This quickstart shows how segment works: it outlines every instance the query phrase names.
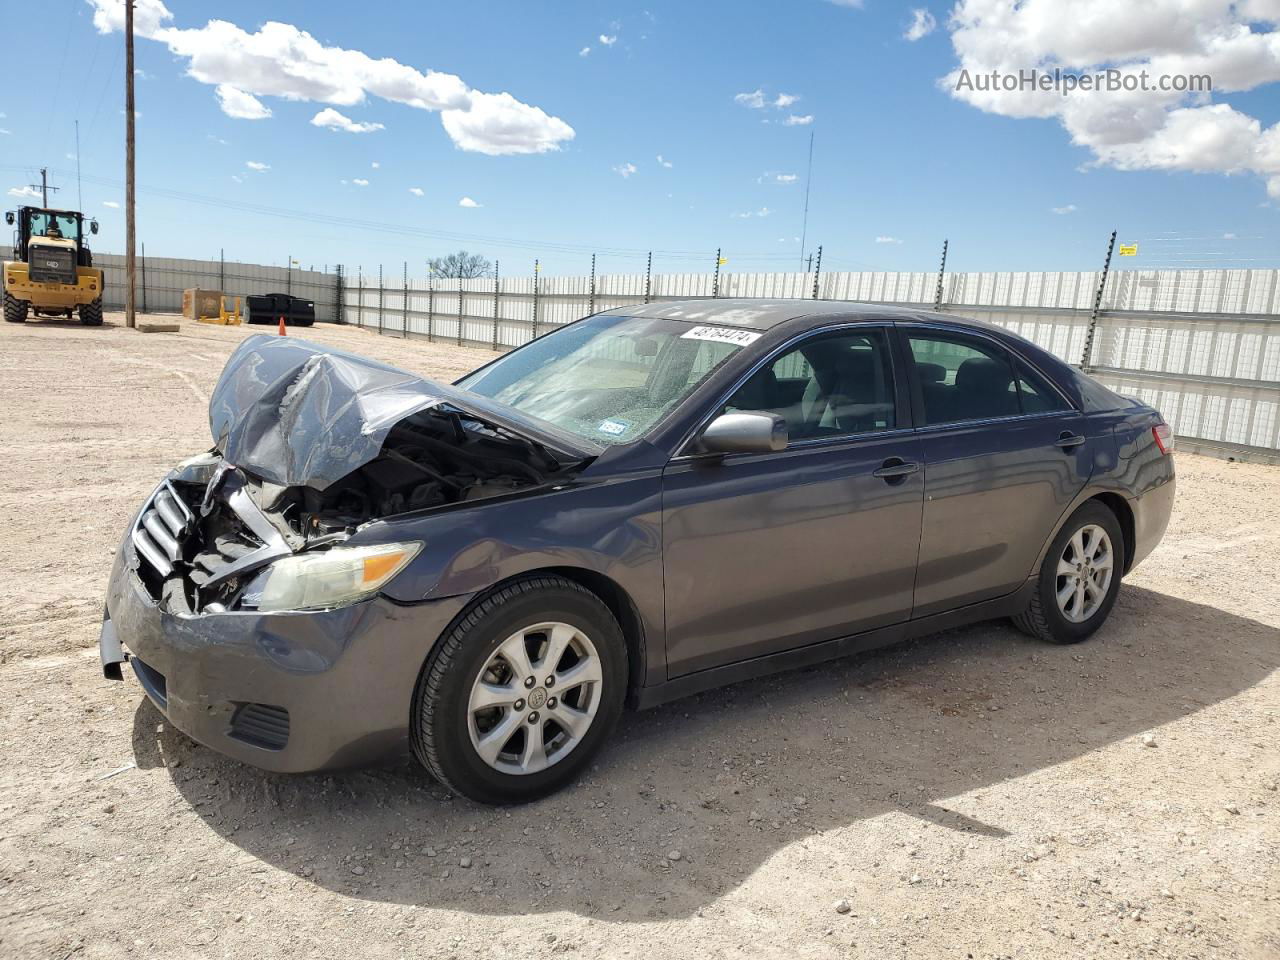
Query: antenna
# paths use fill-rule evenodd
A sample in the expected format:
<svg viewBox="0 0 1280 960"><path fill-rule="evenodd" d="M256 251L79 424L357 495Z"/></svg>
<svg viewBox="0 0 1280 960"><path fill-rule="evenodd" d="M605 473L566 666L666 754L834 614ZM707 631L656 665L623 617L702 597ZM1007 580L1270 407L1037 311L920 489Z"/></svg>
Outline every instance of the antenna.
<svg viewBox="0 0 1280 960"><path fill-rule="evenodd" d="M40 172L41 176L41 183L38 185L29 183L28 188L32 190L40 189L42 194L42 205L48 209L48 193L51 191L56 192L61 188L48 186L47 181L47 168L41 168Z"/></svg>
<svg viewBox="0 0 1280 960"><path fill-rule="evenodd" d="M801 263L804 263L807 234L807 220L809 205L810 188L814 141L814 131L811 131L806 175L804 207L803 212L801 246Z"/></svg>

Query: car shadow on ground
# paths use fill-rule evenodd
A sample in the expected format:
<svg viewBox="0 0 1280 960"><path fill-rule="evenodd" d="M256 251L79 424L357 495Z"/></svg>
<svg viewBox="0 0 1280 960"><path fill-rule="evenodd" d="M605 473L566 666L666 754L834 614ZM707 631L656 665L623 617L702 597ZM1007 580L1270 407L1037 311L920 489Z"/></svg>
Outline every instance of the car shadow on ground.
<svg viewBox="0 0 1280 960"><path fill-rule="evenodd" d="M169 726L144 698L135 714L134 751L139 767L167 766L173 785L212 830L263 862L355 899L507 915L564 910L621 922L690 915L738 886L772 855L791 843L891 812L916 817L973 839L1009 836L996 808L987 816L954 812L947 801L1055 765L1115 742L1139 735L1242 692L1280 666L1280 630L1209 607L1128 585L1105 628L1090 643L1069 647L1042 646L1000 622L954 631L834 663L741 684L624 718L613 741L584 780L554 796L523 807L491 808L452 798L414 765L330 775L282 776L262 773L198 746ZM1142 762L1159 762L1159 751L1143 751Z"/></svg>

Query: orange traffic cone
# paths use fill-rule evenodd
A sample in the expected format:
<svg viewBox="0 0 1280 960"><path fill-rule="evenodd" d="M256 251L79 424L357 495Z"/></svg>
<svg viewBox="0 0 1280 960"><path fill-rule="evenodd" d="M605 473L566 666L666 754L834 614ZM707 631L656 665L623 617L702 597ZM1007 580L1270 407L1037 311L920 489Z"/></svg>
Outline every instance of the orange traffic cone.
<svg viewBox="0 0 1280 960"><path fill-rule="evenodd" d="M286 328L285 318L282 314L279 318L278 331L278 335L284 336L287 335Z"/></svg>

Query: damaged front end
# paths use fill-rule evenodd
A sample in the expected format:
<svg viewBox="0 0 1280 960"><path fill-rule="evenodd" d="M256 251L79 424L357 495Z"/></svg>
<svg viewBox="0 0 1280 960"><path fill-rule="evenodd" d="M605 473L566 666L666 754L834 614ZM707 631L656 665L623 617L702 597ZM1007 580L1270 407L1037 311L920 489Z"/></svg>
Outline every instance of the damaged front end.
<svg viewBox="0 0 1280 960"><path fill-rule="evenodd" d="M230 359L214 391L209 410L215 450L182 463L153 493L129 531L138 576L150 597L166 612L179 615L333 607L367 596L409 564L421 544L343 546L364 524L405 513L455 508L493 497L525 495L564 481L595 454L492 407L479 409L466 393L351 354L327 350L300 340L259 336L248 339Z"/></svg>

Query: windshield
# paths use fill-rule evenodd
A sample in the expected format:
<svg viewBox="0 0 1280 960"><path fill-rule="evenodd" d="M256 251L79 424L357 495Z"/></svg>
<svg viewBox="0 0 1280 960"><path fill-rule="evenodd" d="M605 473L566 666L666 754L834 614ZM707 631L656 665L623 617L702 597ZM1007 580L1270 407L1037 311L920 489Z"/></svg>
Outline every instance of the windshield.
<svg viewBox="0 0 1280 960"><path fill-rule="evenodd" d="M59 235L64 239L79 241L79 228L77 218L70 215L58 214L47 212L33 212L30 216L30 237L49 236L51 227L56 228L53 233L55 237Z"/></svg>
<svg viewBox="0 0 1280 960"><path fill-rule="evenodd" d="M760 335L740 328L701 326L676 321L603 315L577 322L512 352L487 367L459 381L457 385L599 444L621 444L638 438L680 402L721 363Z"/></svg>

